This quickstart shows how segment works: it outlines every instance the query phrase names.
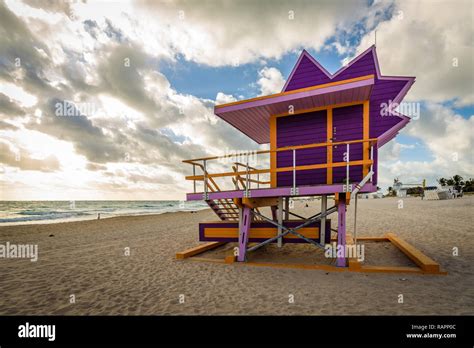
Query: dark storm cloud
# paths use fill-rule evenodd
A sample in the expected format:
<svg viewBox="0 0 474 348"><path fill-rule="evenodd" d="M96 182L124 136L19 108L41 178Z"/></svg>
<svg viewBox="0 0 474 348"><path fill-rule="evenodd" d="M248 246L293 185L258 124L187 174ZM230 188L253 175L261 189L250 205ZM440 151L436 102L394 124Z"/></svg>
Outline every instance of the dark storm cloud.
<svg viewBox="0 0 474 348"><path fill-rule="evenodd" d="M124 42L126 39L121 30L115 27L109 19L106 19L106 27L104 31L107 36L114 41L120 42Z"/></svg>
<svg viewBox="0 0 474 348"><path fill-rule="evenodd" d="M85 20L83 23L84 28L89 34L90 35L95 39L97 39L97 38L99 27L96 21L94 20Z"/></svg>
<svg viewBox="0 0 474 348"><path fill-rule="evenodd" d="M0 114L2 114L8 117L22 116L25 115L25 111L17 104L11 99L9 97L2 93L0 93Z"/></svg>
<svg viewBox="0 0 474 348"><path fill-rule="evenodd" d="M171 175L167 174L163 174L151 176L148 176L136 174L129 174L124 177L129 181L135 183L141 183L162 184L172 184L175 180Z"/></svg>
<svg viewBox="0 0 474 348"><path fill-rule="evenodd" d="M147 114L151 114L159 111L161 107L146 93L144 79L142 70L147 69L146 54L143 53L140 48L129 45L110 46L110 50L105 58L101 62L97 70L101 79L101 83L100 87L102 91L115 96L123 100L130 106Z"/></svg>
<svg viewBox="0 0 474 348"><path fill-rule="evenodd" d="M23 88L28 92L45 93L52 89L46 76L45 70L50 64L49 60L38 52L40 49L44 51L46 55L50 55L47 47L34 36L23 21L16 17L14 13L8 9L4 3L0 1L0 78L11 82L16 83L17 76L22 75L21 79Z"/></svg>
<svg viewBox="0 0 474 348"><path fill-rule="evenodd" d="M16 84L38 98L38 104L33 107L42 110L42 116L26 123L25 127L72 143L77 154L85 156L89 162L86 167L89 171L107 171L106 163L137 163L164 168L180 173L189 174L189 168L181 163L182 159L209 155L204 145L192 144L192 139L186 139L166 130L168 125L196 120L197 114L185 115L167 95L170 88L168 80L156 70L158 58L147 55L140 46L128 40L125 34L109 20L99 23L90 19L82 22L84 29L92 38L107 37L111 41L100 45L100 50L95 51L92 60L86 60L83 51L77 51L62 45L61 49L64 54L64 64L53 66L48 48L36 35L31 32L27 25L0 2L0 78ZM56 116L57 104L68 104L70 100L92 103L101 108L99 95L110 95L145 115L145 120L130 128L122 118L115 115L106 115L99 118L91 118L78 112L73 112L82 116ZM214 139L222 149L232 144L233 148L244 148L243 137L222 122L215 124L198 121L196 126L201 134ZM14 114L25 115L32 110L22 109L5 96L0 96L0 111L10 117ZM133 182L156 182L162 179L170 183L175 181L171 176L150 177L135 175L128 178ZM53 4L44 10L67 13L67 6L63 7ZM54 72L54 86L50 83L47 72ZM53 168L52 161L48 167L35 162L37 168ZM94 78L88 83L85 78L92 72ZM15 58L20 58L20 67L15 66ZM2 122L0 128L14 127ZM222 131L223 137L216 139L215 134ZM201 101L196 101L195 107L202 107ZM153 91L150 91L150 82L151 78ZM29 168L36 167L30 163Z"/></svg>
<svg viewBox="0 0 474 348"><path fill-rule="evenodd" d="M40 124L31 123L30 127L60 139L72 142L77 152L84 155L92 162L102 163L119 161L123 160L125 151L118 145L114 143L114 139L105 135L102 129L94 125L90 119L85 116L62 116L57 110L71 104L70 101L54 98L49 100L43 108L43 114ZM76 110L75 115L80 114L80 111Z"/></svg>
<svg viewBox="0 0 474 348"><path fill-rule="evenodd" d="M90 95L94 95L99 91L98 86L93 85L86 82L86 72L85 67L87 63L84 58L83 52L78 52L67 49L63 49L66 56L65 63L59 67L64 77L68 84L61 86L61 93L65 96L69 96L73 94L81 92Z"/></svg>
<svg viewBox="0 0 474 348"><path fill-rule="evenodd" d="M203 155L207 152L199 145L184 145L174 142L167 136L155 129L150 128L145 124L136 124L136 130L133 137L138 140L141 145L141 156L144 161L174 169L175 170L181 172L183 168L181 161L183 159L191 158L199 153Z"/></svg>

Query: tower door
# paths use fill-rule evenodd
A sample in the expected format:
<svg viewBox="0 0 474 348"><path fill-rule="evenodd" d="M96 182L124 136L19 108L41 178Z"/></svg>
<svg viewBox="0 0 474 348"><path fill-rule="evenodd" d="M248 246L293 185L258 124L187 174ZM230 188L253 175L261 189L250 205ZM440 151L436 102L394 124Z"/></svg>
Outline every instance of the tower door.
<svg viewBox="0 0 474 348"><path fill-rule="evenodd" d="M332 131L332 142L338 142L363 139L363 105L359 104L351 106L338 108L334 108L332 112L332 122L333 126ZM357 161L363 159L363 143L349 144L349 152L348 156L350 161ZM333 154L332 163L346 162L347 145L333 145ZM357 166L350 166L349 171L349 181L352 183L357 183L361 181L363 172L362 165ZM345 183L346 177L346 166L333 168L333 183Z"/></svg>
<svg viewBox="0 0 474 348"><path fill-rule="evenodd" d="M320 143L326 143L327 139L327 110L321 110L301 114L278 117L276 122L277 132L277 148L291 146L306 145ZM314 147L316 148L299 149L295 151L296 166L304 166L320 164L325 164L327 158L326 147ZM326 183L326 168L320 169L296 170L296 186L322 184ZM281 151L276 155L277 168L293 166L293 151ZM281 172L277 174L277 186L292 186L293 182L293 171Z"/></svg>

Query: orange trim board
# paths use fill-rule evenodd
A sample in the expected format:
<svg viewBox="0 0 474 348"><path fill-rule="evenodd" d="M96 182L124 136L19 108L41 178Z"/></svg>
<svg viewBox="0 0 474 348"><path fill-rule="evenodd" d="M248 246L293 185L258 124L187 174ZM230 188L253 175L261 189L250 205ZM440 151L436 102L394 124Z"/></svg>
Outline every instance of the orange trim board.
<svg viewBox="0 0 474 348"><path fill-rule="evenodd" d="M369 101L365 101L363 104L363 137L364 141L369 139L370 123L370 116L369 112L370 110L369 105ZM370 146L368 142L364 142L363 145L363 159L364 161L369 160L369 156ZM368 174L370 165L365 164L363 167L363 177L364 177Z"/></svg>
<svg viewBox="0 0 474 348"><path fill-rule="evenodd" d="M211 238L238 238L239 232L238 227L232 228L223 228L206 227L204 230L204 237ZM249 238L263 238L268 239L276 236L278 232L277 228L269 227L262 227L258 228L251 228L250 231ZM298 230L298 232L307 238L315 239L319 238L319 227L306 227ZM297 239L298 237L292 234L288 234L283 237L283 239Z"/></svg>
<svg viewBox="0 0 474 348"><path fill-rule="evenodd" d="M333 110L332 108L328 108L327 113L327 143L328 143L332 142L333 136ZM327 163L332 165L333 161L333 148L334 147L331 146L327 147ZM333 183L333 172L332 167L329 166L327 169L327 184L329 185Z"/></svg>
<svg viewBox="0 0 474 348"><path fill-rule="evenodd" d="M221 108L236 105L243 104L260 100L270 99L281 96L295 94L295 93L306 92L324 88L329 87L341 85L349 83L356 82L375 78L373 74L371 74L350 79L342 80L309 87L279 93L270 95L252 98L251 99L241 100L225 104L218 105L214 106L216 111Z"/></svg>
<svg viewBox="0 0 474 348"><path fill-rule="evenodd" d="M291 116L313 112L331 109L340 108L357 105L363 105L366 100L358 100L360 101L346 102L347 103L332 104L321 106L314 107L303 109L296 110L290 113L288 112L283 113L275 114L275 117L279 118L282 117Z"/></svg>
<svg viewBox="0 0 474 348"><path fill-rule="evenodd" d="M263 169L237 172L228 172L209 174L208 173L207 178L224 177L228 176L245 175L248 173L251 174L277 173L284 172L290 172L294 169L297 171L302 170L321 169L328 168L343 167L347 166L348 162L335 162L331 163L328 163L296 166L295 168L291 167L280 167L275 169L275 172L272 172L271 169ZM349 161L349 166L357 166L367 164L369 165L373 163L371 160L365 161L361 160ZM185 179L188 180L204 180L204 175L198 175L196 176L186 176Z"/></svg>
<svg viewBox="0 0 474 348"><path fill-rule="evenodd" d="M277 156L276 152L275 152L277 144L276 120L276 116L271 116L270 119L270 168L271 172L270 176L271 188L275 188L277 184L276 162Z"/></svg>
<svg viewBox="0 0 474 348"><path fill-rule="evenodd" d="M182 252L178 252L175 257L178 259L184 259L204 252L218 247L226 243L222 242L210 242L198 246L193 248L188 249Z"/></svg>

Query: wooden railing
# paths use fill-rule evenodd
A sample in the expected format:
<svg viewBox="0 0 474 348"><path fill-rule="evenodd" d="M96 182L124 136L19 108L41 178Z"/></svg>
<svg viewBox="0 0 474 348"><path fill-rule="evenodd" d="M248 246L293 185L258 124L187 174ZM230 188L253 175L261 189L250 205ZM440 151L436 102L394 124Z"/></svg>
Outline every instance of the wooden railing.
<svg viewBox="0 0 474 348"><path fill-rule="evenodd" d="M183 160L183 162L193 165L193 175L184 177L187 180L192 180L194 184L194 191L196 194L196 181L204 181L204 193L207 194L208 180L214 182L214 178L231 177L236 190L242 189L246 191L250 190L252 183L257 184L257 189L262 185L269 185L271 181L260 180L260 174L267 174L289 172L293 172L293 187L296 188L296 172L305 170L346 167L346 183L349 184L349 172L351 166L362 166L373 167L373 148L377 141L376 137L371 139L334 142L318 143L303 145L282 147L274 150L266 150L258 151L251 153L256 155L269 154L287 151L293 151L293 166L273 168L259 168L251 167L248 163L248 159L249 153L234 154L199 158L187 160ZM339 145L346 145L346 160L341 162L336 162L296 166L296 150L324 147L333 147ZM216 173L208 173L207 166L209 161L235 157L243 157L247 156L247 163L233 162L232 171ZM368 143L370 151L370 155L362 157L367 159L350 161L350 144ZM202 174L196 175L196 167L201 168ZM241 166L246 170L240 170ZM257 177L252 179L252 175Z"/></svg>

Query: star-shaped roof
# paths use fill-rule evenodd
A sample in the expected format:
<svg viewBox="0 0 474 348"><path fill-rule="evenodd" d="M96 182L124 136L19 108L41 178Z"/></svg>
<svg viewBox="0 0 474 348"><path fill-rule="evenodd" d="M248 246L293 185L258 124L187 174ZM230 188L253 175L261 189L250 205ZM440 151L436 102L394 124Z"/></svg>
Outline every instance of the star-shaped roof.
<svg viewBox="0 0 474 348"><path fill-rule="evenodd" d="M367 75L374 74L376 78L370 98L370 138L379 138L378 147L380 147L390 140L410 121L409 117L395 111L395 106L401 102L415 80L415 77L387 76L381 75L375 45L373 45L346 65L333 74L329 73L324 67L305 50L301 54L281 92L287 92L316 85L345 80ZM383 116L382 114L389 110L391 114Z"/></svg>
<svg viewBox="0 0 474 348"><path fill-rule="evenodd" d="M305 49L301 54L286 83L281 93L253 98L215 106L215 114L241 131L260 144L268 143L270 131L269 122L271 115L283 114L288 112L288 108L292 107L296 110L310 110L314 108L370 100L370 125L369 134L370 138L378 138L378 148L390 140L409 122L410 118L395 111L395 106L400 103L414 82L415 77L397 77L381 75L374 45L333 74L322 67Z"/></svg>

